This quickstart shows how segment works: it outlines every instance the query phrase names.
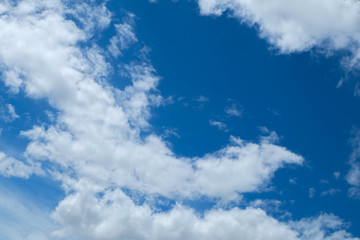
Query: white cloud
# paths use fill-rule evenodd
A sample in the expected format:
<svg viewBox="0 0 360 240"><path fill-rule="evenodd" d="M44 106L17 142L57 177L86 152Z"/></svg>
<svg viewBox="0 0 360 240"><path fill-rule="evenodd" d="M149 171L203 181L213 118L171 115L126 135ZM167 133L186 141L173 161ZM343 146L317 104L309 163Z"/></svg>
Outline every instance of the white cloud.
<svg viewBox="0 0 360 240"><path fill-rule="evenodd" d="M96 197L94 193L97 189L90 184L82 183L88 187L81 186L82 192L70 195L60 203L53 217L64 225L63 229L56 232L55 235L60 237L77 236L81 239L102 239L106 236L108 240L121 238L128 239L172 239L176 240L183 239L236 239L240 236L245 240L255 239L264 240L278 239L341 240L358 240L345 231L346 225L338 218L332 215L321 215L317 218L303 219L299 221L286 223L278 221L266 214L264 210L254 207L249 207L244 209L234 208L228 210L214 209L205 213L204 217L197 216L193 210L178 204L168 212L153 213L147 204L137 205L119 189L108 190L100 197Z"/></svg>
<svg viewBox="0 0 360 240"><path fill-rule="evenodd" d="M95 2L93 1L88 2L84 1L79 1L65 0L61 1L55 0L58 4L58 8L61 3L72 6L69 8L63 8L66 14L70 14L75 17L88 37L91 37L97 33L95 32L100 32L105 29L110 25L112 16L111 12L107 9L106 5L106 1L101 4L90 4Z"/></svg>
<svg viewBox="0 0 360 240"><path fill-rule="evenodd" d="M213 126L217 127L218 129L226 131L227 129L227 125L225 123L218 121L214 120L210 119L212 120L209 120L210 125Z"/></svg>
<svg viewBox="0 0 360 240"><path fill-rule="evenodd" d="M349 184L356 186L360 186L360 164L358 163L352 163L351 166L352 167L347 176L346 177L347 180Z"/></svg>
<svg viewBox="0 0 360 240"><path fill-rule="evenodd" d="M360 200L360 187L351 187L350 189L349 187L348 193L349 197Z"/></svg>
<svg viewBox="0 0 360 240"><path fill-rule="evenodd" d="M360 238L355 238L350 235L352 234L347 233L345 230L349 225L337 217L331 214L323 214L316 218L306 218L299 221L290 223L290 225L299 232L299 238L305 240L315 240L320 239L333 240L358 239Z"/></svg>
<svg viewBox="0 0 360 240"><path fill-rule="evenodd" d="M298 0L292 1L270 0L198 0L201 14L206 15L214 15L219 16L229 9L230 15L251 26L257 26L260 37L265 39L282 53L287 53L305 51L315 48L324 51L328 54L338 50L349 50L351 54L350 58L344 60L344 64L350 69L359 66L360 51L358 47L360 40L360 31L358 27L360 24L360 3L356 0L331 0L327 1L319 0Z"/></svg>
<svg viewBox="0 0 360 240"><path fill-rule="evenodd" d="M178 204L168 212L153 213L150 208L146 205L139 206L134 204L130 198L125 195L119 190L107 191L101 199L87 193L78 193L68 197L60 203L53 217L65 225L63 230L56 233L57 236L65 237L69 235L78 236L82 239L102 239L106 236L107 239L157 239L162 240L197 239L237 239L240 235L244 240L261 239L297 239L297 233L284 224L277 221L271 217L267 216L263 210L254 208L240 209L236 208L229 210L212 210L206 213L203 219L199 217L190 209Z"/></svg>
<svg viewBox="0 0 360 240"><path fill-rule="evenodd" d="M209 101L210 99L209 98L202 95L201 95L196 98L194 100L200 103L204 103Z"/></svg>
<svg viewBox="0 0 360 240"><path fill-rule="evenodd" d="M149 194L161 194L165 196L175 196L188 197L200 194L223 198L233 198L238 192L253 191L267 182L276 170L287 163L302 164L302 158L281 147L266 143L256 144L235 140L233 144L215 153L197 159L177 158L160 137L151 134L144 138L140 137L141 131L149 126L147 121L150 116L149 107L159 78L155 75L152 66L147 63L125 65L124 70L133 83L122 90L114 89L104 79L109 70L100 48L96 46L80 49L78 43L86 40L90 31L86 28L81 29L71 21L63 19L64 14L69 12L64 5L57 1L35 3L31 1L24 0L14 7L10 7L6 14L0 18L1 30L4 37L0 41L0 59L6 71L17 71L22 73L24 90L29 97L48 99L50 104L60 111L56 123L46 128L37 126L21 134L31 140L26 151L26 156L34 160L47 160L62 167L62 171L73 170L79 178L92 178L106 185L116 185ZM219 182L229 183L227 187L219 189ZM209 100L201 95L196 101L203 102ZM216 171L211 170L213 166L218 166ZM128 34L128 30L119 34ZM211 174L216 174L218 178L214 178ZM28 46L28 42L35 43ZM244 168L253 168L245 171Z"/></svg>
<svg viewBox="0 0 360 240"><path fill-rule="evenodd" d="M287 216L291 216L292 215L288 212L281 209L281 205L283 204L281 201L272 199L257 199L253 201L252 201L248 204L250 207L263 209L265 211L268 213L278 213L282 214L282 217L280 218L283 218Z"/></svg>
<svg viewBox="0 0 360 240"><path fill-rule="evenodd" d="M280 141L280 137L278 136L276 132L273 131L269 131L267 136L261 136L260 138L262 142L272 143L274 144L279 142Z"/></svg>
<svg viewBox="0 0 360 240"><path fill-rule="evenodd" d="M18 118L20 117L16 114L16 112L14 106L10 104L6 104L5 106L0 106L0 117L3 121L8 122L6 123L12 122Z"/></svg>
<svg viewBox="0 0 360 240"><path fill-rule="evenodd" d="M285 148L274 144L269 141L248 142L232 137L231 143L218 151L195 158L177 157L162 138L149 132L150 106L157 102L156 86L159 80L153 68L147 61L125 65L123 73L133 82L122 90L112 87L106 80L110 67L106 61L104 50L92 42L91 46L80 47L90 39L95 29L108 27L110 15L102 4L99 9L92 4L78 5L70 10L60 1L36 1L24 0L12 6L7 1L0 3L0 8L3 13L0 18L0 62L5 76L12 75L18 78L3 78L5 84L14 91L23 91L28 97L46 99L58 112L51 126L35 126L21 134L30 140L25 153L28 160L37 162L47 161L51 175L62 182L66 195L51 215L62 227L52 234L61 238L100 239L235 239L241 236L245 239L298 239L299 232L269 216L262 209L254 208L221 210L214 209L207 212L203 218L179 203L167 212L156 212L151 206L158 196L166 197L176 201L204 196L227 202L238 200L241 193L259 191L269 183L277 170L288 164L302 164L303 158ZM26 177L30 174L23 165L3 154L6 169L16 165L16 170L6 170L7 175L19 175ZM125 188L133 195L145 197L145 204L135 204L136 197L129 197L123 192ZM72 14L83 24L77 25L69 19L65 19L65 14ZM119 35L133 36L126 31L118 31ZM89 18L89 25L85 24Z"/></svg>
<svg viewBox="0 0 360 240"><path fill-rule="evenodd" d="M350 169L347 175L346 174L346 179L349 184L353 186L348 191L349 196L356 199L360 199L360 164L359 160L360 154L360 132L357 128L353 132L353 136L351 140L352 148L353 146L353 151L350 157L349 163L350 167Z"/></svg>
<svg viewBox="0 0 360 240"><path fill-rule="evenodd" d="M26 164L23 162L7 156L4 152L0 152L0 175L2 175L6 177L14 177L29 178L32 174L36 174L40 175L44 173L43 172L39 164L30 162Z"/></svg>
<svg viewBox="0 0 360 240"><path fill-rule="evenodd" d="M111 38L110 40L110 44L108 47L108 49L113 56L116 57L122 55L122 51L128 48L132 44L138 41L134 33L133 28L134 17L132 14L128 14L128 15L124 20L125 22L121 24L115 24L115 27L117 35Z"/></svg>
<svg viewBox="0 0 360 240"><path fill-rule="evenodd" d="M8 107L8 111L10 116L9 117L13 120L17 119L18 118L20 117L16 114L14 106L10 104L8 104L7 107Z"/></svg>
<svg viewBox="0 0 360 240"><path fill-rule="evenodd" d="M172 137L172 136L177 138L181 138L180 134L177 131L177 129L173 129L169 128L171 129L164 129L163 137L166 138Z"/></svg>
<svg viewBox="0 0 360 240"><path fill-rule="evenodd" d="M320 195L321 196L333 196L337 194L341 193L341 190L336 188L332 188L325 191L322 191Z"/></svg>
<svg viewBox="0 0 360 240"><path fill-rule="evenodd" d="M243 111L240 109L239 108L236 104L232 104L232 105L226 107L225 111L229 116L233 116L240 117L243 115Z"/></svg>
<svg viewBox="0 0 360 240"><path fill-rule="evenodd" d="M280 222L266 214L264 210L256 207L249 207L244 209L234 208L228 210L214 209L206 212L203 217L199 217L193 210L178 204L169 211L154 213L147 204L137 205L119 189L108 190L100 197L95 196L96 187L90 184L81 183L89 187L80 186L83 191L68 196L60 203L53 217L65 226L54 234L59 237L77 236L81 239L121 239L132 239L136 240L145 239L174 240L187 239L192 240L211 239L238 239L240 235L242 240L263 239L269 240L273 239L304 240L358 240L345 231L347 226L338 218L332 215L321 215L316 218L303 219L295 222Z"/></svg>

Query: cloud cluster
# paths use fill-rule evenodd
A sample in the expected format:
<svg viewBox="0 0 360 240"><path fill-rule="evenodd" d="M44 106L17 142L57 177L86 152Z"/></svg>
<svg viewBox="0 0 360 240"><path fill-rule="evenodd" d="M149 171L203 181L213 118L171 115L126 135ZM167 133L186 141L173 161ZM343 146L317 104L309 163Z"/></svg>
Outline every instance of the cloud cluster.
<svg viewBox="0 0 360 240"><path fill-rule="evenodd" d="M288 53L306 51L315 48L329 54L335 51L344 50L349 51L350 54L348 58L344 59L344 64L348 69L359 68L359 63L360 51L359 47L360 41L360 31L358 27L360 24L360 3L356 0L331 0L327 1L317 0L298 0L292 1L270 0L198 0L201 14L221 16L224 12L229 11L230 15L251 26L254 26L258 28L260 36L265 39L282 53Z"/></svg>
<svg viewBox="0 0 360 240"><path fill-rule="evenodd" d="M156 90L159 79L149 61L137 61L124 65L121 77L130 79L132 83L121 90L114 87L107 81L112 69L106 58L106 52L91 39L96 30L104 29L111 23L111 15L104 7L93 2L83 3L70 7L66 1L54 0L24 0L18 2L0 1L0 64L4 83L14 92L23 91L28 98L44 99L58 111L54 122L46 125L37 125L20 133L30 141L24 154L27 159L38 164L43 163L43 169L48 175L61 181L66 196L58 205L51 216L63 226L52 235L59 238L100 239L237 239L239 235L244 239L299 239L302 229L298 230L267 215L263 210L256 208L222 210L214 209L206 213L204 217L198 217L195 211L179 203L184 199L195 199L202 196L226 202L239 200L241 193L259 191L268 184L276 171L288 164L302 164L304 158L267 140L254 143L232 137L230 144L216 152L195 158L178 157L162 138L149 132L150 107L161 99ZM120 52L136 40L129 21L116 26L117 35L109 40L110 47L113 41ZM30 173L22 164L1 154L0 163L14 168L6 167L5 175L19 175L26 178ZM158 197L163 197L179 202L168 211L160 211L152 206ZM341 239L353 239L346 232ZM321 235L322 228L315 231Z"/></svg>
<svg viewBox="0 0 360 240"><path fill-rule="evenodd" d="M191 240L206 239L214 240L219 239L239 239L250 240L254 239L265 240L279 239L298 240L358 240L345 231L346 225L337 217L325 214L315 218L304 219L294 222L282 223L267 215L265 211L259 208L249 207L244 209L234 208L229 210L215 209L206 212L204 216L200 217L191 209L180 204L175 205L170 211L154 213L148 205L135 205L133 201L119 189L108 190L101 196L95 196L90 193L96 189L90 189L89 184L84 183L83 191L69 196L60 203L53 217L65 226L62 230L54 232L54 236L60 237L73 236L78 236L82 239L106 239L117 239L121 238L128 239L147 239L172 240L187 239Z"/></svg>

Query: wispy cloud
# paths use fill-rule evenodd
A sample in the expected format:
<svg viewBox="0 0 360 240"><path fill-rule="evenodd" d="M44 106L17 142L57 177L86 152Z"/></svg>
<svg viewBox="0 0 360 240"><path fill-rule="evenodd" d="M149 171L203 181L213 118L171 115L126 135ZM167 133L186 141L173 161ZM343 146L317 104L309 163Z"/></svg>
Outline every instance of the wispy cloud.
<svg viewBox="0 0 360 240"><path fill-rule="evenodd" d="M358 198L360 191L360 164L359 160L360 156L360 132L356 127L353 131L353 135L350 141L351 144L353 148L353 150L349 160L350 169L348 173L345 178L346 178L347 182L352 186L349 190L349 196L351 197Z"/></svg>
<svg viewBox="0 0 360 240"><path fill-rule="evenodd" d="M118 57L122 55L122 51L129 48L131 44L132 44L138 41L133 29L134 21L134 15L130 13L129 12L125 18L124 16L124 23L120 24L115 24L114 26L116 30L116 36L115 36L110 39L110 43L108 47L109 52L115 57Z"/></svg>
<svg viewBox="0 0 360 240"><path fill-rule="evenodd" d="M231 105L226 107L225 110L226 114L230 116L242 117L243 113L243 110L235 104L233 104Z"/></svg>
<svg viewBox="0 0 360 240"><path fill-rule="evenodd" d="M210 99L209 98L202 95L199 96L194 99L196 102L203 103L208 102Z"/></svg>
<svg viewBox="0 0 360 240"><path fill-rule="evenodd" d="M21 161L8 156L4 153L0 151L0 175L2 175L8 177L14 177L29 178L32 174L43 175L43 171L41 168L39 163L34 163L31 161L27 163L25 163Z"/></svg>
<svg viewBox="0 0 360 240"><path fill-rule="evenodd" d="M210 125L213 126L217 127L219 130L227 131L227 125L225 123L218 121L213 120L209 120Z"/></svg>
<svg viewBox="0 0 360 240"><path fill-rule="evenodd" d="M9 104L4 105L6 106L0 106L0 118L4 121L8 123L13 121L19 118L19 114L18 116L13 105Z"/></svg>
<svg viewBox="0 0 360 240"><path fill-rule="evenodd" d="M321 196L333 196L337 194L341 193L341 190L337 188L332 188L325 191L322 191L320 195Z"/></svg>
<svg viewBox="0 0 360 240"><path fill-rule="evenodd" d="M310 189L309 187L309 198L313 198L314 197L316 192L315 188L311 187Z"/></svg>

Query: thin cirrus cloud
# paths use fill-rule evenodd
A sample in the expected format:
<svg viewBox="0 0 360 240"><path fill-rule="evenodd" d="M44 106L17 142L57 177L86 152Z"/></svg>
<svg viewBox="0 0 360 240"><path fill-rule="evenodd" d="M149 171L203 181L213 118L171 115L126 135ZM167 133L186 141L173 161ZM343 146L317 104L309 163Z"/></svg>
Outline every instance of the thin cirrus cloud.
<svg viewBox="0 0 360 240"><path fill-rule="evenodd" d="M16 160L4 154L0 157L1 164L9 162L13 169L2 174L9 177L14 176L26 178L33 174L43 174L61 182L65 195L50 215L59 226L55 231L34 226L30 234L20 237L14 235L13 239L33 239L39 236L44 239L175 239L236 239L239 235L244 239L299 239L303 236L313 239L356 239L346 232L342 221L331 215L324 215L311 219L303 219L297 222L281 222L270 216L260 208L252 207L209 210L203 217L199 217L195 210L181 204L182 199L195 199L204 196L224 204L239 201L242 193L260 191L269 184L276 171L290 164L302 165L303 157L267 140L261 140L257 143L245 141L232 136L229 144L218 151L194 158L178 157L161 137L152 133L142 134L149 129L150 107L159 103L153 99L161 99L156 88L159 80L155 70L148 60L137 60L129 64L124 64L122 76L130 79L132 83L121 90L109 84L108 79L114 67L107 60L107 51L92 41L95 33L110 26L111 14L104 6L93 3L78 3L69 7L66 1L36 1L24 0L16 3L6 1L0 2L0 60L5 84L13 93L24 92L27 98L45 99L57 112L52 123L35 125L20 132L21 136L27 138L29 142L24 153L24 161ZM137 39L132 27L121 28L133 24L125 19L123 25L114 25L118 32L113 41L118 48L117 55ZM152 206L159 196L178 202L168 211L160 211ZM28 207L23 207L24 219L9 224L13 226L21 225L29 214ZM32 163L42 170L25 168L25 162ZM137 204L137 196L144 196L144 204ZM69 14L79 20L78 24L67 18Z"/></svg>
<svg viewBox="0 0 360 240"><path fill-rule="evenodd" d="M227 131L227 125L225 123L218 121L214 120L210 119L212 120L209 120L210 125L216 127L220 130Z"/></svg>
<svg viewBox="0 0 360 240"><path fill-rule="evenodd" d="M360 132L358 129L354 129L353 132L353 136L350 142L353 148L353 151L350 157L349 163L350 167L350 169L346 177L347 182L352 186L349 190L348 192L349 196L356 199L360 199L360 164L359 160L360 154Z"/></svg>

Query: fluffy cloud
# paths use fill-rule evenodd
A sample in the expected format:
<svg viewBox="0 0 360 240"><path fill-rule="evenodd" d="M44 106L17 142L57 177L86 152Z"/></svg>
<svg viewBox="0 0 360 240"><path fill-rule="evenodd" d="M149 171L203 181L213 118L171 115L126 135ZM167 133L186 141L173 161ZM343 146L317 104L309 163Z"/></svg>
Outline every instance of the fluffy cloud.
<svg viewBox="0 0 360 240"><path fill-rule="evenodd" d="M348 233L344 230L347 224L337 217L331 214L323 214L316 218L306 218L296 222L291 222L290 224L293 228L299 232L299 238L305 240L316 239L337 240L352 239L354 240L359 238L354 238Z"/></svg>
<svg viewBox="0 0 360 240"><path fill-rule="evenodd" d="M171 210L159 212L153 206L159 196L178 202L203 196L228 202L238 200L241 193L259 191L268 184L276 171L288 164L302 164L303 158L283 147L274 144L267 140L262 140L258 143L247 142L233 136L230 144L216 152L197 158L177 157L163 139L149 131L150 107L161 99L156 90L159 78L147 60L123 65L122 77L131 79L132 83L123 89L116 89L107 82L112 67L106 62L106 52L94 43L92 37L95 31L109 26L111 15L103 5L79 3L70 8L61 0L39 1L24 0L16 3L6 1L0 2L0 61L4 83L14 92L22 91L30 98L48 99L49 104L58 111L55 121L49 125L36 126L20 133L30 141L24 154L27 159L38 164L47 161L43 168L51 176L61 181L66 196L58 205L51 216L63 226L52 237L90 239L233 239L240 235L245 239L298 239L299 231L267 215L263 210L254 208L222 210L213 209L200 218L193 210L178 203ZM124 23L116 26L117 32L116 39L120 52L136 39L132 29ZM12 171L6 170L9 175L20 174L23 166L3 155L4 162L14 167ZM66 16L70 15L78 20L77 24Z"/></svg>
<svg viewBox="0 0 360 240"><path fill-rule="evenodd" d="M215 239L238 239L240 235L242 239L276 240L280 239L299 240L358 240L345 231L346 225L337 217L325 214L315 218L304 219L294 222L280 222L265 213L262 209L250 207L244 209L234 208L229 210L215 209L206 212L204 216L200 217L191 209L177 204L168 212L154 212L147 204L137 205L119 189L108 190L100 196L93 193L97 188L83 182L82 191L69 196L60 203L53 217L63 224L64 228L54 233L56 237L77 236L81 239L117 239L121 238L138 240L143 239L171 239L175 240L182 239Z"/></svg>
<svg viewBox="0 0 360 240"><path fill-rule="evenodd" d="M119 190L113 190L105 193L103 197L97 199L94 195L89 196L87 191L82 193L78 193L68 197L60 203L54 217L62 222L67 228L55 233L55 235L65 237L67 233L74 233L84 239L103 239L105 235L109 239L117 239L121 238L130 239L209 239L237 239L239 235L244 239L297 239L297 233L284 224L278 222L274 219L270 217L262 210L253 208L241 209L235 208L228 211L220 210L212 210L206 213L203 218L198 217L192 210L178 204L168 212L153 213L151 209L146 205L138 206L133 203L131 199Z"/></svg>
<svg viewBox="0 0 360 240"><path fill-rule="evenodd" d="M260 36L268 41L282 53L289 53L309 50L315 47L326 52L328 54L338 50L349 50L351 53L351 57L343 60L345 65L349 68L359 67L359 61L360 53L359 49L360 37L360 31L358 27L360 24L360 3L356 0L331 0L327 1L317 0L295 0L297 1L265 0L198 0L200 8L201 14L206 15L220 15L227 11L234 17L247 24L258 28Z"/></svg>
<svg viewBox="0 0 360 240"><path fill-rule="evenodd" d="M0 152L0 175L2 175L8 177L14 177L29 178L30 175L34 174L41 175L43 174L43 170L41 169L40 164L36 163L29 162L27 164L23 162L7 156L4 152Z"/></svg>
<svg viewBox="0 0 360 240"><path fill-rule="evenodd" d="M112 185L128 188L148 194L159 194L169 197L193 197L201 194L222 198L233 198L239 192L254 191L268 181L275 171L287 163L301 164L302 158L281 147L264 143L257 144L245 143L238 140L232 145L217 152L198 159L177 158L160 137L151 134L143 138L139 136L141 131L148 126L149 108L158 80L151 65L144 63L126 65L124 72L132 81L132 85L127 86L124 90L115 89L106 82L105 76L108 71L108 66L99 47L79 48L78 44L86 40L89 33L87 29L80 28L71 21L64 19L63 15L68 12L62 2L44 1L37 3L22 1L7 11L1 19L0 24L7 26L0 30L5 37L0 52L1 60L6 72L21 72L23 77L21 85L29 97L48 99L50 104L60 111L56 124L46 128L38 126L21 134L31 140L26 151L26 156L34 160L48 160L61 167L61 172L74 171L77 177L94 179L105 186ZM118 31L117 37L128 39L131 28L126 31ZM18 87L5 79L5 83L14 88ZM131 31L130 38L135 35ZM12 42L7 39L17 39Z"/></svg>

